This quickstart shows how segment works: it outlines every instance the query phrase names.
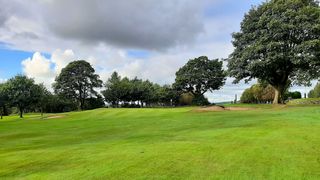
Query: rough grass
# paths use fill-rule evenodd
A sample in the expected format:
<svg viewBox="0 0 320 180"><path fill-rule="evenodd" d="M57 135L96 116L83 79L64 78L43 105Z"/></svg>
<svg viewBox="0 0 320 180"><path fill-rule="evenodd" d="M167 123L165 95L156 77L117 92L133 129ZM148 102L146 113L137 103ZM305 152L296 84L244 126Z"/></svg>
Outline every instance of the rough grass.
<svg viewBox="0 0 320 180"><path fill-rule="evenodd" d="M320 98L308 98L306 99L296 99L292 100L287 103L289 105L320 105Z"/></svg>
<svg viewBox="0 0 320 180"><path fill-rule="evenodd" d="M203 113L193 112L191 108L160 109L102 109L90 111L70 113L59 115L51 115L59 118L45 119L41 120L38 115L30 115L22 120L16 117L6 117L0 123L0 179L14 178L19 179L320 179L320 106L304 107L276 107L265 105L249 111L235 111L207 112Z"/></svg>

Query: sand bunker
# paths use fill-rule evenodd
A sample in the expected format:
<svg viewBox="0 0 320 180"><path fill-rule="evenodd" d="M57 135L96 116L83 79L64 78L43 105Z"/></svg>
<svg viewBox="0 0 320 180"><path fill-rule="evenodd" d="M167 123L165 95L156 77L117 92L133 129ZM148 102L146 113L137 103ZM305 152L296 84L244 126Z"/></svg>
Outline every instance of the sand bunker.
<svg viewBox="0 0 320 180"><path fill-rule="evenodd" d="M49 116L43 119L53 119L62 118L66 116L64 115L51 115L53 116Z"/></svg>
<svg viewBox="0 0 320 180"><path fill-rule="evenodd" d="M255 109L256 108L240 107L231 107L215 106L211 106L209 107L203 107L195 109L192 111L199 112L212 112L227 111L246 111Z"/></svg>

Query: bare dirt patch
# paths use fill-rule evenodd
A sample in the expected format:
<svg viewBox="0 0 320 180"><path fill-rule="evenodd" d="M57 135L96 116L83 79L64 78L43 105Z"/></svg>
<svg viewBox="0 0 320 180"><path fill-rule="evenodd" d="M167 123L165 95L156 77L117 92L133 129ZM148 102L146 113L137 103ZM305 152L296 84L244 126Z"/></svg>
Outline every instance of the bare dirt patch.
<svg viewBox="0 0 320 180"><path fill-rule="evenodd" d="M212 106L208 107L202 107L192 110L195 112L213 112L228 111L246 111L255 109L256 108L242 107L231 107L215 106Z"/></svg>

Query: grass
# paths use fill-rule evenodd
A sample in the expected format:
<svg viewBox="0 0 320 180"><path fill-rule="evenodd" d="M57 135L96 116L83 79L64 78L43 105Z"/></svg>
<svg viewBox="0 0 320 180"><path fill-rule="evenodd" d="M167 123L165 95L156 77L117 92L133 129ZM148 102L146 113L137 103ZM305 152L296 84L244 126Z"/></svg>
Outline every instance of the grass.
<svg viewBox="0 0 320 180"><path fill-rule="evenodd" d="M288 102L289 105L304 105L302 106L309 105L319 105L320 103L320 98L308 98L304 99L295 99Z"/></svg>
<svg viewBox="0 0 320 180"><path fill-rule="evenodd" d="M256 109L248 111L232 111L197 113L191 112L191 108L157 109L100 109L91 111L68 113L61 115L56 118L40 120L39 115L30 115L22 120L16 117L7 117L0 121L0 179L146 179L320 179L320 106L300 107L284 107L260 106Z"/></svg>

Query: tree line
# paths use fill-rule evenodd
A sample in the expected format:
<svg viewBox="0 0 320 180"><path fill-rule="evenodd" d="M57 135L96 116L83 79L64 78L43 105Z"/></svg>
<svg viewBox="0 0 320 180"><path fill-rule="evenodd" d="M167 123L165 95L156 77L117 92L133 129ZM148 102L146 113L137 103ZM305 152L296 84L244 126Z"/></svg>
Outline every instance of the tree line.
<svg viewBox="0 0 320 180"><path fill-rule="evenodd" d="M22 117L23 112L35 110L43 112L56 112L79 109L89 109L104 106L105 101L115 107L124 106L170 106L182 104L186 102L199 105L209 103L204 96L205 93L220 89L224 84L227 76L235 78L234 84L243 80L247 82L255 78L268 85L252 87L243 94L251 98L250 92L260 92L254 95L254 101L271 101L276 104L285 102L285 97L288 87L295 84L302 85L310 85L311 80L320 78L320 13L319 2L315 0L269 0L257 6L253 6L245 15L240 27L240 31L232 34L234 50L226 60L228 70L223 70L223 63L217 59L211 60L204 56L190 60L176 72L176 78L174 84L162 86L149 81L136 78L130 79L126 77L120 77L116 72L104 83L96 73L94 69L88 62L81 60L72 62L64 68L56 78L53 86L54 92L48 91L43 85L35 84L33 80L22 75L17 76L0 85L0 98L1 114L8 113L10 109L5 107L16 107ZM310 92L310 96L316 96L317 91ZM103 88L102 93L97 92L97 88Z"/></svg>
<svg viewBox="0 0 320 180"><path fill-rule="evenodd" d="M209 102L204 96L204 92L216 90L222 87L225 81L226 74L222 67L222 62L217 59L211 60L204 56L189 60L186 65L179 69L176 74L176 82L170 85L160 85L147 80L143 80L136 77L132 79L125 77L121 77L117 72L113 72L110 78L104 84L91 64L84 60L80 60L74 61L68 64L55 79L53 86L53 92L51 92L42 84L36 84L33 79L22 75L18 75L10 79L6 82L0 85L0 96L1 116L9 114L12 109L18 112L22 118L24 112L40 112L53 113L77 110L83 110L104 107L106 103L112 107L152 107L161 106L198 105L209 104ZM98 89L103 89L99 93Z"/></svg>

